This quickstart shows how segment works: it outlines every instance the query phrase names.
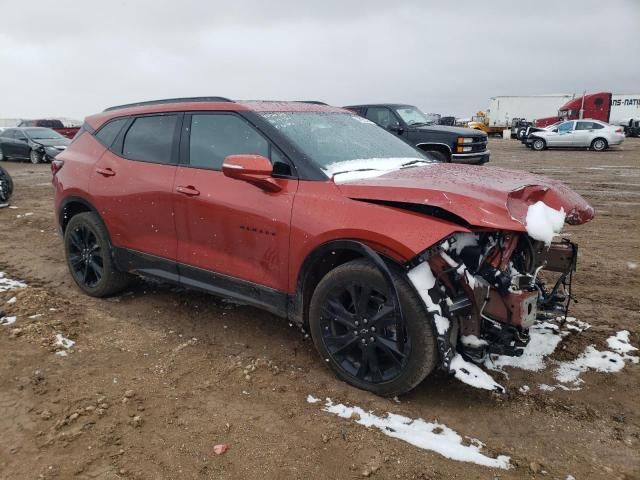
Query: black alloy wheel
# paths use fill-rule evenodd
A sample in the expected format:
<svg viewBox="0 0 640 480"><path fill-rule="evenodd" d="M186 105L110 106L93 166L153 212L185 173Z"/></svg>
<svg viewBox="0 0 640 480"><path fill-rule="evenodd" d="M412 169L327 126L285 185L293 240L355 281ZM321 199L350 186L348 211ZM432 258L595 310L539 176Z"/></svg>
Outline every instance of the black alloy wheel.
<svg viewBox="0 0 640 480"><path fill-rule="evenodd" d="M347 285L339 285L328 295L326 304L320 318L320 324L322 332L322 340L333 360L350 376L367 383L379 383L393 380L400 374L405 366L410 348L410 343L401 321L397 322L394 316L393 304L388 297L388 293L379 291L370 285L354 282Z"/></svg>
<svg viewBox="0 0 640 480"><path fill-rule="evenodd" d="M438 356L431 315L426 310L422 301L404 273L396 268L390 269L400 300L402 315L398 319L393 308L392 293L382 274L374 264L365 259L357 259L338 266L323 277L313 294L309 308L309 328L316 348L329 367L343 380L359 388L385 396L394 396L411 390L427 376L437 364Z"/></svg>
<svg viewBox="0 0 640 480"><path fill-rule="evenodd" d="M106 228L98 215L93 212L84 212L75 215L71 218L64 232L64 242L66 258L69 269L76 284L87 294L97 297L104 297L109 296L125 288L131 279L130 274L117 270L112 257L112 249Z"/></svg>

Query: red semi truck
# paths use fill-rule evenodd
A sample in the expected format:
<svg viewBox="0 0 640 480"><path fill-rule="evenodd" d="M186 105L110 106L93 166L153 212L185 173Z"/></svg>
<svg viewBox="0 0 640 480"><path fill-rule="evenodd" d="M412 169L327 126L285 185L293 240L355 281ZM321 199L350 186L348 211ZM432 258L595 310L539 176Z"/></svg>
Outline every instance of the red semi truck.
<svg viewBox="0 0 640 480"><path fill-rule="evenodd" d="M567 120L585 118L600 120L612 124L621 125L625 125L630 121L636 120L640 118L640 94L614 94L606 92L600 92L574 98L560 107L556 116L540 118L536 119L535 126L539 128L545 127L562 120Z"/></svg>

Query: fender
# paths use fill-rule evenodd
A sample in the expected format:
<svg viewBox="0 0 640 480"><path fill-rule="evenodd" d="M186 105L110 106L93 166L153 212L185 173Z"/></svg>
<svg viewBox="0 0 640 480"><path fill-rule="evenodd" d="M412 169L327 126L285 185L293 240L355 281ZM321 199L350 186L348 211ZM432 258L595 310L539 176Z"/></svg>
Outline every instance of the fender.
<svg viewBox="0 0 640 480"><path fill-rule="evenodd" d="M356 256L369 258L380 271L390 292L392 293L392 301L394 310L394 314L399 332L403 331L401 323L403 317L398 293L390 270L384 259L375 251L364 243L353 240L335 240L322 245L312 252L305 260L300 270L298 277L296 293L289 298L288 315L289 319L299 325L304 327L306 323L305 314L305 307L304 288L312 267L315 263L331 253L337 251L347 251L360 254ZM306 304L310 299L308 297Z"/></svg>

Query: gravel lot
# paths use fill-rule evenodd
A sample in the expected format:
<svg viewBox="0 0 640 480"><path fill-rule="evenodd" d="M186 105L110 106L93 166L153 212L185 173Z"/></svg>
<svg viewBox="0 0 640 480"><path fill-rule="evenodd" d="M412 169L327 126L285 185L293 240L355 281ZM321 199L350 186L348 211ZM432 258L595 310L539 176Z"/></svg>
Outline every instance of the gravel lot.
<svg viewBox="0 0 640 480"><path fill-rule="evenodd" d="M394 401L356 390L336 380L300 333L270 314L197 293L142 281L119 297L101 301L80 294L67 273L61 243L54 229L49 166L3 162L17 184L11 208L0 209L0 270L10 278L25 281L29 287L0 292L0 310L18 319L11 325L0 327L0 478L94 478L213 478L218 479L325 478L340 479L357 477L446 479L529 478L623 479L640 478L640 365L629 362L618 374L584 372L580 391L540 390L539 384L553 384L553 361L574 360L589 344L604 351L607 338L624 328L631 332L631 344L640 344L640 269L640 139L629 139L620 147L600 154L581 150L532 152L516 141L491 139L492 164L542 174L565 181L593 204L597 212L593 223L565 230L581 249L574 290L578 300L570 314L592 325L589 330L567 337L552 356L546 371L532 372L510 369L507 376L493 374L510 392L503 396L476 390L442 374L431 376L412 393ZM448 459L356 423L357 418L343 419L322 410L323 403L307 403L308 394L384 414L388 412L442 423L462 435L481 440L485 456L510 455L512 468L504 471ZM71 349L55 345L57 333L76 342ZM222 455L214 454L214 445L226 443L230 448Z"/></svg>

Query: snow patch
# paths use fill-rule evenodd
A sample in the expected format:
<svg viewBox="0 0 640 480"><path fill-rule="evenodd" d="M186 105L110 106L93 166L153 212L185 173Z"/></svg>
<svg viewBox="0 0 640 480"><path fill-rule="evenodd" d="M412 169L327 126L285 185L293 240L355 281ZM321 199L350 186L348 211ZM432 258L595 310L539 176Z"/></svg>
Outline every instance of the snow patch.
<svg viewBox="0 0 640 480"><path fill-rule="evenodd" d="M56 338L55 344L56 346L60 346L66 349L69 349L75 345L75 341L69 339L65 337L61 334L56 334L55 340Z"/></svg>
<svg viewBox="0 0 640 480"><path fill-rule="evenodd" d="M615 336L610 337L607 339L607 343L610 349L611 349L618 353L623 354L638 350L638 348L631 345L630 342L630 334L628 330L623 330L618 332Z"/></svg>
<svg viewBox="0 0 640 480"><path fill-rule="evenodd" d="M486 372L476 365L467 361L457 352L452 359L451 362L450 370L454 372L455 378L467 384L477 388L503 393L505 392L505 388L499 384Z"/></svg>
<svg viewBox="0 0 640 480"><path fill-rule="evenodd" d="M429 294L429 290L435 286L436 279L428 263L429 262L423 262L409 271L407 275L409 279L426 305L429 312L436 312L440 315L442 312L440 306L433 301Z"/></svg>
<svg viewBox="0 0 640 480"><path fill-rule="evenodd" d="M634 262L627 262L627 267L630 269L636 269L638 267L638 263Z"/></svg>
<svg viewBox="0 0 640 480"><path fill-rule="evenodd" d="M590 369L602 372L611 373L621 371L624 367L624 359L620 354L607 351L599 351L592 346L588 346L582 354L572 361L560 363L555 375L556 380L562 383L571 383L575 384L579 379L580 374Z"/></svg>
<svg viewBox="0 0 640 480"><path fill-rule="evenodd" d="M14 296L10 298L6 303L7 304L12 304L16 303L17 299L18 298Z"/></svg>
<svg viewBox="0 0 640 480"><path fill-rule="evenodd" d="M307 402L311 404L314 404L320 401L320 399L315 397L310 394L309 394L306 399Z"/></svg>
<svg viewBox="0 0 640 480"><path fill-rule="evenodd" d="M461 343L466 346L475 347L480 347L488 345L487 341L483 339L481 339L474 335L464 335L460 337L460 339Z"/></svg>
<svg viewBox="0 0 640 480"><path fill-rule="evenodd" d="M543 201L539 201L534 204L529 206L526 214L525 225L527 232L531 238L544 242L548 246L550 245L554 236L562 231L566 215L563 208L556 210L548 206Z"/></svg>
<svg viewBox="0 0 640 480"><path fill-rule="evenodd" d="M2 326L6 326L11 325L15 323L17 318L16 316L3 316L5 317L0 317L0 325Z"/></svg>
<svg viewBox="0 0 640 480"><path fill-rule="evenodd" d="M455 242L453 246L457 255L460 255L461 251L468 246L478 246L478 235L471 233L454 233Z"/></svg>
<svg viewBox="0 0 640 480"><path fill-rule="evenodd" d="M380 158L358 159L337 162L330 164L323 168L324 172L337 184L345 183L358 180L377 177L393 171L399 170L409 163L412 166L419 164L427 165L433 163L423 158L414 157L401 157L397 158Z"/></svg>
<svg viewBox="0 0 640 480"><path fill-rule="evenodd" d="M511 468L509 456L501 455L494 458L481 453L482 443L474 439L470 445L463 445L463 438L456 432L445 425L437 422L427 422L421 418L415 419L391 413L387 413L385 418L377 416L356 406L350 407L340 404L335 404L327 398L323 410L346 419L354 418L356 423L368 427L375 427L387 436L405 441L419 448L436 452L445 457L454 460L473 463L493 468L507 469Z"/></svg>
<svg viewBox="0 0 640 480"><path fill-rule="evenodd" d="M0 272L0 293L14 289L21 288L25 288L27 285L21 281L9 279L4 272Z"/></svg>
<svg viewBox="0 0 640 480"><path fill-rule="evenodd" d="M450 323L449 319L440 315L436 313L434 316L436 328L439 335L445 335L449 329L450 327Z"/></svg>

